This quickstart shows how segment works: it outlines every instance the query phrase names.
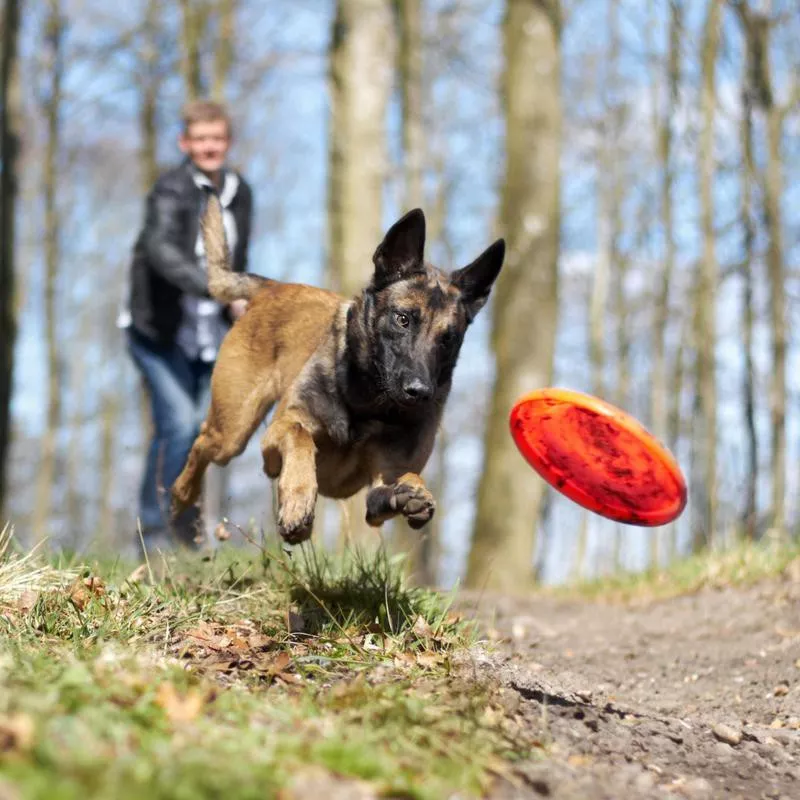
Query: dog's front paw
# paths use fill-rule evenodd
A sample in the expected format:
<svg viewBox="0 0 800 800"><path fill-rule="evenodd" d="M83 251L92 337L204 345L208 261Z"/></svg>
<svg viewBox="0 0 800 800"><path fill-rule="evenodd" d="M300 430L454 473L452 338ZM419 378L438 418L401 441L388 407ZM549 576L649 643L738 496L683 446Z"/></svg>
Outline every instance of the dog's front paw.
<svg viewBox="0 0 800 800"><path fill-rule="evenodd" d="M389 501L392 510L405 516L410 527L416 530L421 528L431 520L434 515L436 505L433 496L418 476L410 475L401 478L397 483L392 486L392 494Z"/></svg>
<svg viewBox="0 0 800 800"><path fill-rule="evenodd" d="M296 488L282 489L279 485L278 531L283 540L292 545L300 543L310 538L314 520L316 497L316 492Z"/></svg>

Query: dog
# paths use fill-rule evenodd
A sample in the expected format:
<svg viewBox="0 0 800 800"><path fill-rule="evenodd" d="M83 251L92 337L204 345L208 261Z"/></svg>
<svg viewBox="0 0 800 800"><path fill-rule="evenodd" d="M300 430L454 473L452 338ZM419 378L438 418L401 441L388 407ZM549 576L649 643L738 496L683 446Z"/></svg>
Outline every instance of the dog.
<svg viewBox="0 0 800 800"><path fill-rule="evenodd" d="M219 200L212 193L202 219L210 295L219 301L248 300L248 309L224 337L211 378L211 408L172 491L172 511L175 516L199 500L204 472L210 462L223 466L243 452L252 434L274 406L276 411L261 440L264 473L277 484L277 523L280 536L291 545L310 538L318 494L344 500L368 485L365 521L376 528L395 515L403 515L413 529L421 529L435 514L435 501L420 475L430 456L466 330L487 301L503 264L506 242L499 238L473 262L449 275L424 261L425 217L421 209L412 210L392 225L373 255L374 272L367 286L353 300L313 286L280 282L252 274L231 272Z"/></svg>

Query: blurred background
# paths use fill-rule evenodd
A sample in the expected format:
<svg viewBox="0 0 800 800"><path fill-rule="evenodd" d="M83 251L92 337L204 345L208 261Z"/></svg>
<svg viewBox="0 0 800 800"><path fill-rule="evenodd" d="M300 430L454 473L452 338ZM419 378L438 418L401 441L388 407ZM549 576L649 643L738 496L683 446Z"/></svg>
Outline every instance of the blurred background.
<svg viewBox="0 0 800 800"><path fill-rule="evenodd" d="M123 550L134 543L136 501L149 423L137 377L116 324L146 193L159 171L177 163L180 106L188 98L210 96L228 101L235 121L233 160L254 186L256 213L250 268L264 275L356 292L370 275L372 253L387 226L414 205L427 211L429 260L448 269L468 263L499 234L509 241L507 262L490 305L468 333L436 451L425 473L440 509L425 540L396 524L386 533L398 549L411 545L421 581L521 589L533 578L549 583L665 564L684 553L731 546L740 538L795 537L800 521L800 428L797 320L800 309L800 5L794 0L133 0L118 5L94 0L4 0L2 23L0 284L0 520L10 520L26 546L47 539L55 548ZM677 524L650 530L614 525L553 494L524 462L507 433L507 413L516 396L548 384L593 392L637 415L676 455L690 483L690 504ZM261 472L257 435L246 453L225 470L216 508L240 525L274 535L269 484ZM333 548L341 540L342 508L323 502L316 536Z"/></svg>

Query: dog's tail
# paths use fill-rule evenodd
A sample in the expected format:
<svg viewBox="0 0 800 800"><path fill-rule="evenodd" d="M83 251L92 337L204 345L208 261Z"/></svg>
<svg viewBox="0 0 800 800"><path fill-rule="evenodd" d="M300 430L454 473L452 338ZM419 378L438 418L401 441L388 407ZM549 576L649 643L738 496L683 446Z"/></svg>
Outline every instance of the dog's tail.
<svg viewBox="0 0 800 800"><path fill-rule="evenodd" d="M209 291L212 297L223 303L229 303L238 299L248 300L259 290L272 282L270 279L249 273L236 273L231 270L231 258L225 235L221 205L218 197L210 192L205 213L201 220L201 226L207 265Z"/></svg>

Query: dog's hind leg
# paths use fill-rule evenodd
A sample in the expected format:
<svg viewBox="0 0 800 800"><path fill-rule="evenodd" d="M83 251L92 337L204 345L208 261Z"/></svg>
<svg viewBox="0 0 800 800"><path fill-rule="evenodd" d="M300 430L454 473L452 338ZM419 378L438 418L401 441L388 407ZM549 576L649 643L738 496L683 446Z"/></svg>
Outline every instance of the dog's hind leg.
<svg viewBox="0 0 800 800"><path fill-rule="evenodd" d="M311 535L318 489L316 473L316 448L311 431L311 421L302 413L293 409L284 413L272 422L262 440L262 450L265 473L272 479L278 478L278 529L282 539L291 544L297 544L308 539Z"/></svg>
<svg viewBox="0 0 800 800"><path fill-rule="evenodd" d="M172 488L172 513L176 515L195 503L200 496L204 474L210 462L224 467L235 457L242 453L255 430L267 414L275 399L275 393L268 383L255 385L244 399L227 392L212 395L211 409L191 450L185 466Z"/></svg>

